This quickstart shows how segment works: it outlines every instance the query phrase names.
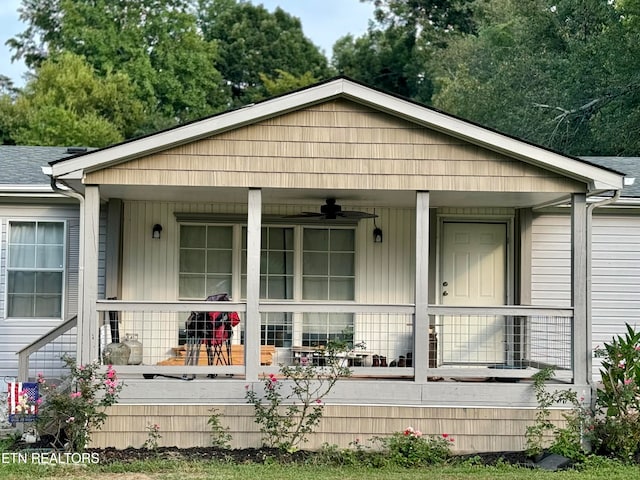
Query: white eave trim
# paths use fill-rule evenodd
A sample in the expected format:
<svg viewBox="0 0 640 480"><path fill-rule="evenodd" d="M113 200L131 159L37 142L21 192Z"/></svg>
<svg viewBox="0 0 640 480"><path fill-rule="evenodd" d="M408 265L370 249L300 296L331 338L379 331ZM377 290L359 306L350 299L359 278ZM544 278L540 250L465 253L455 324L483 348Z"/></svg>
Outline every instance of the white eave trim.
<svg viewBox="0 0 640 480"><path fill-rule="evenodd" d="M237 128L341 96L376 109L497 152L586 183L590 192L622 189L623 176L609 171L513 138L434 110L344 79L337 79L332 81L192 123L150 136L120 144L91 153L61 161L51 166L55 178L71 174L65 178L81 179L84 173L217 134L223 131Z"/></svg>
<svg viewBox="0 0 640 480"><path fill-rule="evenodd" d="M11 193L9 194L22 193L26 193L30 194L39 193L52 193L53 191L49 184L0 184L0 194Z"/></svg>

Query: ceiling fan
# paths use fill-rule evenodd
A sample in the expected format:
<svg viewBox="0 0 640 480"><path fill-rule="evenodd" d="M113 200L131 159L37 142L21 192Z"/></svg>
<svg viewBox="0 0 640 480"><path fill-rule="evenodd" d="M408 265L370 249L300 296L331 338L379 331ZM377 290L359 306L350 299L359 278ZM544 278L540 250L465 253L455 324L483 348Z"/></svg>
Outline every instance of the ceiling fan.
<svg viewBox="0 0 640 480"><path fill-rule="evenodd" d="M337 204L335 198L327 198L325 204L320 206L320 212L302 212L299 214L286 216L289 218L317 218L320 220L334 220L340 218L358 220L368 218L377 218L378 215L365 212L357 211L342 210L341 205Z"/></svg>

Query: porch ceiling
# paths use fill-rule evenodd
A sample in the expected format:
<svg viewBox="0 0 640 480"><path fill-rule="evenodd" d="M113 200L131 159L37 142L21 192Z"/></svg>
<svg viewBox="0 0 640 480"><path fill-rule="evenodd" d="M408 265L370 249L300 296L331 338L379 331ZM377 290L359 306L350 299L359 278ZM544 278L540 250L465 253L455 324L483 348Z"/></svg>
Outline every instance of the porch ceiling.
<svg viewBox="0 0 640 480"><path fill-rule="evenodd" d="M264 204L302 204L318 206L327 198L336 198L341 204L364 207L384 207L411 208L415 206L415 191L369 190L294 189L263 189L262 198ZM139 186L101 185L100 190L102 199L117 198L125 200L209 203L237 203L242 204L247 202L247 189L226 187L175 187ZM569 194L530 192L467 192L431 191L430 205L434 207L530 207L559 201L568 198Z"/></svg>

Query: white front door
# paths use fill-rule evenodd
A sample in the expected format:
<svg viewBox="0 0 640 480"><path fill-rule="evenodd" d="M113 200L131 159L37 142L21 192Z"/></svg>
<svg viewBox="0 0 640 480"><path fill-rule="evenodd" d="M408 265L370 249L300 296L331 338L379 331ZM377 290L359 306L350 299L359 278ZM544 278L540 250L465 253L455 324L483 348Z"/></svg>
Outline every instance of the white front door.
<svg viewBox="0 0 640 480"><path fill-rule="evenodd" d="M506 223L488 223L444 222L441 249L440 300L442 305L463 306L481 306L504 305L506 301L506 249L507 227ZM489 315L481 316L453 315L440 318L439 341L442 363L447 364L491 363L499 364L505 362L505 322L502 316Z"/></svg>

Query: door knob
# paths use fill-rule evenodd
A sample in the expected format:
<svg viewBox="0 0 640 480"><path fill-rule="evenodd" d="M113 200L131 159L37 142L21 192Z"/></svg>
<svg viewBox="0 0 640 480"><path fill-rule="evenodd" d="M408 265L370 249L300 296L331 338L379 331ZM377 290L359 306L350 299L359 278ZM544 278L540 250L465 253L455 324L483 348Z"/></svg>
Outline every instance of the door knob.
<svg viewBox="0 0 640 480"><path fill-rule="evenodd" d="M446 291L444 291L442 295L444 296L448 296L448 292Z"/></svg>
<svg viewBox="0 0 640 480"><path fill-rule="evenodd" d="M447 283L446 281L442 283L443 288L444 287L447 287L448 285L448 281Z"/></svg>

